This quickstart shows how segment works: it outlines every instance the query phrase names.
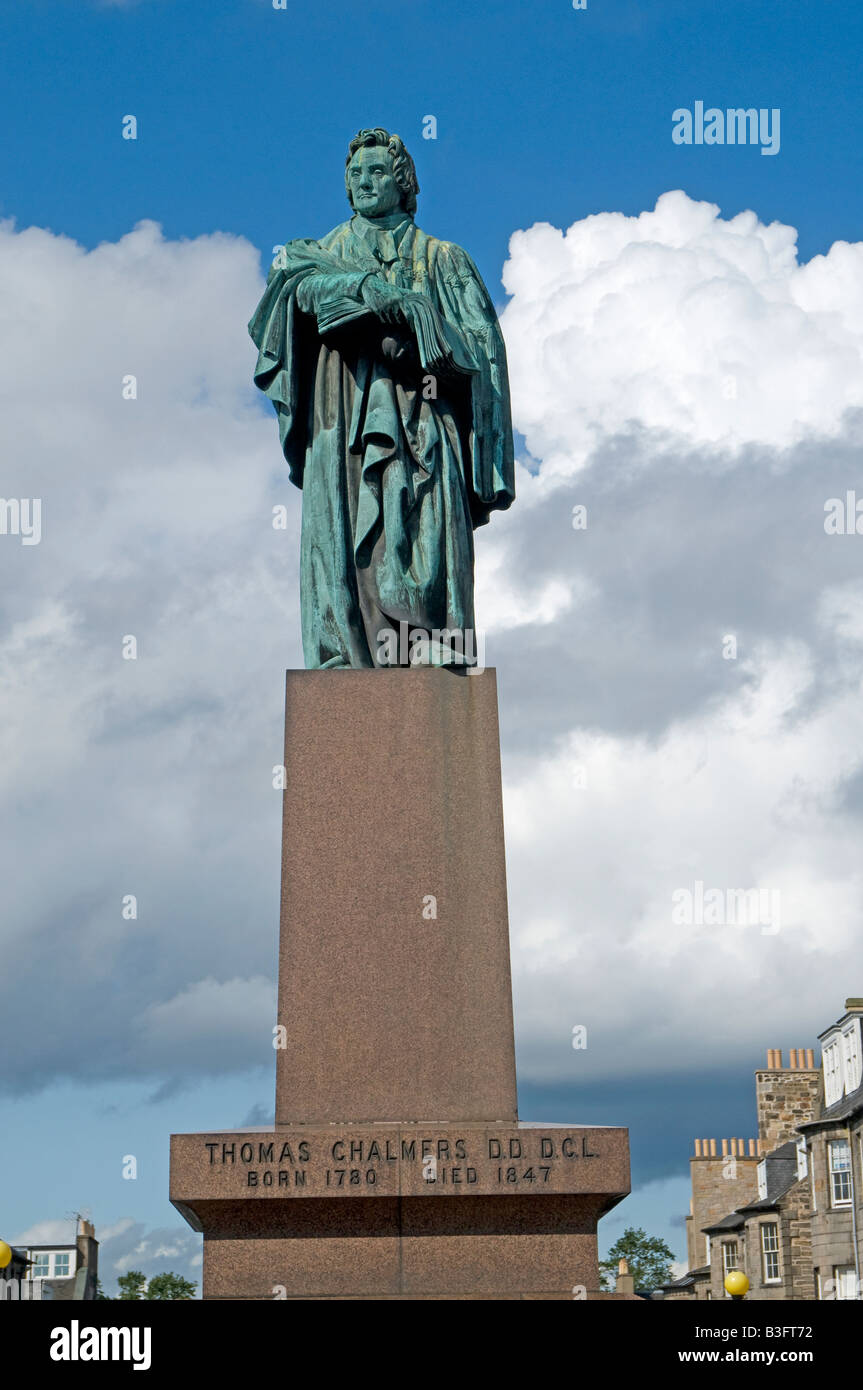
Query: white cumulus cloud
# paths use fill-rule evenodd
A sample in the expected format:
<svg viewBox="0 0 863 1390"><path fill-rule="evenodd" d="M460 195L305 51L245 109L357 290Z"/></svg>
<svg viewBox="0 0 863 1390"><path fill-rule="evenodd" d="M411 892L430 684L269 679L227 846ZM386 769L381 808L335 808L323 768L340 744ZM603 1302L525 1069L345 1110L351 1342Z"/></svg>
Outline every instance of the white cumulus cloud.
<svg viewBox="0 0 863 1390"><path fill-rule="evenodd" d="M503 282L512 298L502 318L509 352L516 419L546 483L583 467L601 438L640 427L700 447L787 446L812 435L835 434L847 408L863 406L863 245L841 242L803 266L797 259L795 229L776 222L765 225L749 210L725 221L716 205L692 200L679 190L661 195L654 209L632 217L606 211L581 220L563 231L544 223L513 234Z"/></svg>

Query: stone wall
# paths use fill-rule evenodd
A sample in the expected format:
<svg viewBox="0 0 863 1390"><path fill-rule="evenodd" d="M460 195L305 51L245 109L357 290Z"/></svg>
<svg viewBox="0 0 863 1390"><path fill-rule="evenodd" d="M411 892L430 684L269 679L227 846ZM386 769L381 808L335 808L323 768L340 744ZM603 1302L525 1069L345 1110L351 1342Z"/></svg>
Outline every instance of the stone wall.
<svg viewBox="0 0 863 1390"><path fill-rule="evenodd" d="M692 1210L689 1269L707 1265L705 1227L712 1225L736 1209L757 1199L757 1155L744 1156L728 1154L698 1156L691 1158Z"/></svg>
<svg viewBox="0 0 863 1390"><path fill-rule="evenodd" d="M812 1133L808 1137L809 1159L814 1175L816 1209L811 1219L812 1249L811 1258L814 1272L820 1272L822 1281L832 1280L835 1267L854 1265L853 1222L850 1208L832 1208L831 1203L831 1189L828 1165L827 1145L830 1140L847 1138L848 1130L843 1126L835 1126L828 1130ZM861 1135L863 1131L863 1119L859 1118L852 1132L852 1171L857 1202L856 1215L858 1234L858 1261L863 1269L863 1164L861 1160Z"/></svg>

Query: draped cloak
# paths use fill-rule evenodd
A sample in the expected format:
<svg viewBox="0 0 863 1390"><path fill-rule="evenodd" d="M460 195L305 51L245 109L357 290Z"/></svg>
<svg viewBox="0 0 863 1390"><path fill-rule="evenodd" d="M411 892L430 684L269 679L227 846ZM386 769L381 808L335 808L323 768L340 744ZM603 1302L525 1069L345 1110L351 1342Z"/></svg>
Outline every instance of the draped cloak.
<svg viewBox="0 0 863 1390"><path fill-rule="evenodd" d="M287 243L268 277L266 290L248 328L259 351L254 380L274 405L290 479L303 490L301 545L301 601L304 656L307 668L389 665L393 656L382 655L381 636L407 623L413 631L461 633L469 649L474 633L473 582L473 530L514 500L513 445L505 348L493 304L472 260L459 246L425 235L406 214L394 228L378 230L358 214L318 241L304 238ZM421 366L413 333L405 324L388 324L364 309L361 286L371 273L402 289L430 297L470 372L434 376Z"/></svg>

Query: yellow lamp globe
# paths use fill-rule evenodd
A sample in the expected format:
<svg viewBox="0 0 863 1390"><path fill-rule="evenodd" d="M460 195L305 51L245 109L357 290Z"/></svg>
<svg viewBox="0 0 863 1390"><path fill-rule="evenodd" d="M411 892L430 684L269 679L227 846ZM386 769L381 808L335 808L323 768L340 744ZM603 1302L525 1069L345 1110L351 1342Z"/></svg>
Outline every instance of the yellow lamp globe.
<svg viewBox="0 0 863 1390"><path fill-rule="evenodd" d="M11 1262L13 1255L12 1249L6 1242L0 1241L0 1268L6 1268Z"/></svg>
<svg viewBox="0 0 863 1390"><path fill-rule="evenodd" d="M744 1297L750 1286L748 1278L742 1270L732 1270L725 1276L724 1283L725 1290L733 1297Z"/></svg>

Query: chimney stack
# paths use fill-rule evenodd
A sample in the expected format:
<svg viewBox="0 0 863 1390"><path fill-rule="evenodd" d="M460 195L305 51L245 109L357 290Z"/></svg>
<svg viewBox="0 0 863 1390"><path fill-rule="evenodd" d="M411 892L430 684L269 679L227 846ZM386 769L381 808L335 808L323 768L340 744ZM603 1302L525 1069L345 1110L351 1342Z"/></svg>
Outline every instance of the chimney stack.
<svg viewBox="0 0 863 1390"><path fill-rule="evenodd" d="M615 1291L619 1294L634 1294L634 1276L630 1274L628 1264L626 1259L622 1258L619 1262Z"/></svg>
<svg viewBox="0 0 863 1390"><path fill-rule="evenodd" d="M812 1049L796 1048L789 1049L789 1066L785 1070L782 1063L782 1049L767 1049L767 1068L756 1072L756 1098L758 1121L759 1153L768 1152L797 1137L797 1126L814 1118L817 1102L819 1075L814 1066L814 1053Z"/></svg>

